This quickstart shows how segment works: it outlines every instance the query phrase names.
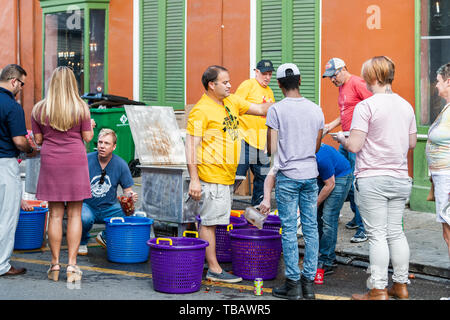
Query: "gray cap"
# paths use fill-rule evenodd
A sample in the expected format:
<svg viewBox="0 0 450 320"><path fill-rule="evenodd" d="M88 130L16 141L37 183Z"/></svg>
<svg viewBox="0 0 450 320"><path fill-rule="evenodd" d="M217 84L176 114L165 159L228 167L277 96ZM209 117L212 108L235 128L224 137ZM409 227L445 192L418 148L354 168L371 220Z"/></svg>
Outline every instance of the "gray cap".
<svg viewBox="0 0 450 320"><path fill-rule="evenodd" d="M329 60L325 66L325 70L326 69L322 77L333 77L339 69L340 69L346 66L344 61L342 59L338 58L333 58Z"/></svg>

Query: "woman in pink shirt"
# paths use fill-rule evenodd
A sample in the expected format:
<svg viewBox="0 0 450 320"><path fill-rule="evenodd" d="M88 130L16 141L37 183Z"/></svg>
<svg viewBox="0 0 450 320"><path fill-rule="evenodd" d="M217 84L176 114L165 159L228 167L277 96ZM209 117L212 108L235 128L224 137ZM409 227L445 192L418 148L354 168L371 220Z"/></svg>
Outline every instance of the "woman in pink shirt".
<svg viewBox="0 0 450 320"><path fill-rule="evenodd" d="M381 300L386 299L390 296L401 299L408 299L407 283L409 284L408 276L409 260L409 246L402 227L402 222L405 205L411 191L412 181L408 174L407 154L409 149L413 149L416 144L416 122L413 108L407 101L392 91L392 82L394 78L395 67L393 62L385 56L377 56L363 63L362 76L367 84L368 89L375 95L357 104L355 108L349 137L345 138L342 132L338 133L337 139L347 151L356 153L355 176L355 199L360 211L369 239L370 276L367 282L369 292L362 295L354 294L351 299L358 300ZM392 278L394 284L391 289L387 290L389 260L390 256L394 272Z"/></svg>

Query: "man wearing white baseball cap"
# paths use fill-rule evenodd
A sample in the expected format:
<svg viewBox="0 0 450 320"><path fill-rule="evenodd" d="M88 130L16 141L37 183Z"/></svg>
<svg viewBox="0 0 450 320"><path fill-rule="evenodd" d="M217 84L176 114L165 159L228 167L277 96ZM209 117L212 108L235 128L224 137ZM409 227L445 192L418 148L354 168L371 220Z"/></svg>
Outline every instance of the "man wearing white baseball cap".
<svg viewBox="0 0 450 320"><path fill-rule="evenodd" d="M268 128L267 137L267 150L269 155L277 153L278 171L276 175L276 187L275 191L278 211L282 227L282 243L286 282L280 287L274 288L272 292L274 296L291 300L308 299L315 299L314 288L314 280L317 267L319 243L317 220L317 208L318 188L317 181L318 171L316 159L316 154L320 147L324 123L324 116L319 106L307 99L301 96L299 89L301 82L300 72L297 66L291 63L281 64L277 71L277 80L285 98L271 106L267 113L266 124ZM303 269L300 273L297 234L297 215L299 207L305 245L305 251L303 263Z"/></svg>
<svg viewBox="0 0 450 320"><path fill-rule="evenodd" d="M325 71L322 77L328 77L335 86L339 88L338 105L340 112L339 117L327 124L325 124L324 133L328 133L341 124L342 132L350 131L354 109L357 103L373 95L367 88L365 81L360 77L352 74L348 71L345 62L341 59L336 57L329 60L325 66ZM358 208L354 201L354 192L352 184L348 197L352 211L354 212L354 218L344 226L348 229L357 229L355 234L350 241L356 243L366 241L367 239L364 226ZM338 150L350 162L353 172L355 167L356 154L346 150L340 145Z"/></svg>

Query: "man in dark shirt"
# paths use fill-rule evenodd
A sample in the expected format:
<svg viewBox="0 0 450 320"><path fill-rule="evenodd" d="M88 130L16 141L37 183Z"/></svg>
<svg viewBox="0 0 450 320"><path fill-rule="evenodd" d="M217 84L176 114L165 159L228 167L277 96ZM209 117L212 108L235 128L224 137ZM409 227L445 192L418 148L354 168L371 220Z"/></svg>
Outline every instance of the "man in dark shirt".
<svg viewBox="0 0 450 320"><path fill-rule="evenodd" d="M15 268L11 266L9 262L14 246L15 233L19 217L22 192L22 186L17 158L21 151L25 153L29 156L33 156L37 153L26 138L27 133L24 112L21 106L16 102L15 97L22 89L25 83L26 73L19 65L11 64L3 68L0 74L0 183L0 275L20 275L26 272L26 268Z"/></svg>

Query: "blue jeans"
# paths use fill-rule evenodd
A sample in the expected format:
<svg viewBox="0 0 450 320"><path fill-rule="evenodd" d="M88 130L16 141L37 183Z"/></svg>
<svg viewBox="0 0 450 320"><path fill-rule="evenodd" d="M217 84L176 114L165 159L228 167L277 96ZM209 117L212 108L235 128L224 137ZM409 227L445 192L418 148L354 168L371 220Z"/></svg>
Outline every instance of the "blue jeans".
<svg viewBox="0 0 450 320"><path fill-rule="evenodd" d="M345 200L352 185L353 175L351 173L345 176L335 178L335 186L330 194L318 208L318 222L319 240L319 259L318 257L319 265L331 266L336 258L335 250L337 239L339 214Z"/></svg>
<svg viewBox="0 0 450 320"><path fill-rule="evenodd" d="M319 242L317 222L317 207L318 187L316 178L310 179L298 180L290 179L278 171L276 178L276 197L278 212L281 221L282 233L282 241L283 255L286 269L285 274L286 278L293 280L300 280L299 257L297 235L297 211L300 206L300 215L302 226L302 230L305 243L305 250L302 275L305 279L314 280L317 267Z"/></svg>
<svg viewBox="0 0 450 320"><path fill-rule="evenodd" d="M356 225L358 226L357 232L360 231L365 232L365 230L363 222L358 208L356 204L355 205L354 194L354 188L353 184L354 176L353 177L352 184L347 198L350 202L350 206L352 211L354 212L354 216L353 220ZM350 163L352 170L352 176L354 171L355 167L356 154L348 151L344 149L343 145L339 145L339 149L338 150Z"/></svg>
<svg viewBox="0 0 450 320"><path fill-rule="evenodd" d="M81 215L82 223L82 234L80 244L82 245L86 245L89 239L89 232L92 228L95 223L104 223L104 219L108 218L117 217L124 217L126 216L123 211L119 203L117 203L107 208L103 209L94 208L90 206L83 202Z"/></svg>
<svg viewBox="0 0 450 320"><path fill-rule="evenodd" d="M270 159L264 151L258 149L251 146L244 140L242 140L241 147L241 153L238 167L235 175L245 176L249 168L252 172L254 176L253 185L253 189L251 203L252 206L258 205L263 199L264 193L264 181L270 169Z"/></svg>

